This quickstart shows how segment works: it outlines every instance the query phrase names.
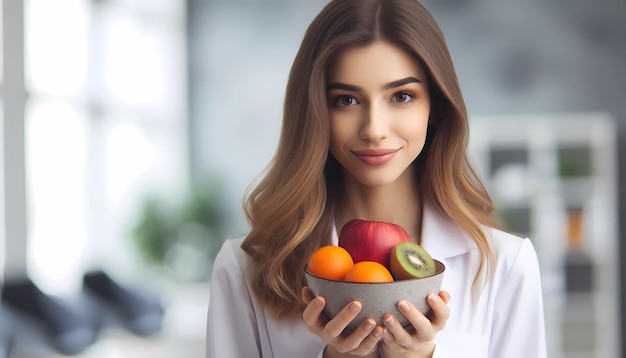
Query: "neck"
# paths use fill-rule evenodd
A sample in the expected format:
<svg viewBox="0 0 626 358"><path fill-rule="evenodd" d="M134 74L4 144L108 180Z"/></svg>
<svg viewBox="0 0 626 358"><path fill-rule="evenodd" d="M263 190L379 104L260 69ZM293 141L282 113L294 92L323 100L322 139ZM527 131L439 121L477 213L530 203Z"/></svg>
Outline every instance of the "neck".
<svg viewBox="0 0 626 358"><path fill-rule="evenodd" d="M368 220L390 222L402 226L409 234L414 242L419 242L421 233L421 220L422 202L413 175L408 174L412 170L408 170L393 183L382 186L372 187L363 185L355 180L349 175L345 175L345 190L337 213L336 224L338 231L350 220L357 218Z"/></svg>

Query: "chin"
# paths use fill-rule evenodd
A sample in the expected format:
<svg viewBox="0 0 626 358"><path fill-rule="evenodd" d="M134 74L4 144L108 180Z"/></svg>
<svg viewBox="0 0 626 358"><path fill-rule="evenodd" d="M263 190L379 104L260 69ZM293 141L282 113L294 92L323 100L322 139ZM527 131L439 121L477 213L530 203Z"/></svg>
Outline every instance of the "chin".
<svg viewBox="0 0 626 358"><path fill-rule="evenodd" d="M344 165L343 173L350 178L349 182L366 187L377 188L396 183L402 181L407 172L411 166L405 167L404 166L392 165L377 167L365 167L360 163L355 164L357 165L345 167Z"/></svg>
<svg viewBox="0 0 626 358"><path fill-rule="evenodd" d="M356 177L355 179L364 186L369 187L376 188L381 187L395 183L400 175L373 175L371 176Z"/></svg>

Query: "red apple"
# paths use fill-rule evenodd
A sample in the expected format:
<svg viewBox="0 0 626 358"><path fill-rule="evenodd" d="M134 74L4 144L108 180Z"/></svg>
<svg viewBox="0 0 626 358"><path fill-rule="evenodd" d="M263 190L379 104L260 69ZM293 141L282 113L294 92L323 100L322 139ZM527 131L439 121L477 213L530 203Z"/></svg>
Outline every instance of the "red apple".
<svg viewBox="0 0 626 358"><path fill-rule="evenodd" d="M344 225L339 235L338 244L349 252L353 259L354 263L365 261L375 261L389 267L389 261L391 252L396 245L402 242L411 242L409 234L399 225L391 223L379 221L373 221L358 219L353 219Z"/></svg>

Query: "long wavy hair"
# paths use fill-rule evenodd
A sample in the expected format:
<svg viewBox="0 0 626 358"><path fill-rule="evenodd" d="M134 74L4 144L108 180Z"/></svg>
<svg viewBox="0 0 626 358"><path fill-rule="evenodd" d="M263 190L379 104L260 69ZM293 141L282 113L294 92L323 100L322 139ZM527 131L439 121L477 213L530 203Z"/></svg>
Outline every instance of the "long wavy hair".
<svg viewBox="0 0 626 358"><path fill-rule="evenodd" d="M302 312L304 305L301 298L301 289L305 284L303 272L307 259L315 249L330 242L338 199L341 192L341 167L329 152L329 125L325 78L331 64L345 49L365 46L379 40L394 44L413 56L427 70L431 104L430 122L425 147L414 163L422 198L449 216L474 239L482 255L481 265L473 284L478 282L481 273L489 273L494 254L481 225L494 225L492 217L493 205L483 185L468 161L466 150L468 142L468 116L450 55L442 32L428 11L415 0L334 0L327 4L308 27L289 74L283 111L282 131L277 151L263 178L246 196L243 209L252 228L242 244L242 249L250 255L255 265L251 285L257 299L275 319L285 318Z"/></svg>

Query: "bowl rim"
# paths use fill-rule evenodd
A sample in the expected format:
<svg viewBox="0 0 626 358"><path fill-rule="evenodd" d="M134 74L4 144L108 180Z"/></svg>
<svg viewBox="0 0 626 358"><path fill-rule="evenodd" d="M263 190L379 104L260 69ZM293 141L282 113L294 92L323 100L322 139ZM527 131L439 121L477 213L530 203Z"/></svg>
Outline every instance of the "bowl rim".
<svg viewBox="0 0 626 358"><path fill-rule="evenodd" d="M346 284L363 285L388 285L396 283L407 282L412 282L430 278L443 274L445 271L446 267L444 263L436 259L432 259L434 260L436 269L435 273L429 276L418 278L407 279L399 280L395 280L395 278L393 282L356 282L340 280L335 280L322 277L314 274L310 272L306 266L304 268L304 272L309 275L318 279L330 282L334 282Z"/></svg>

